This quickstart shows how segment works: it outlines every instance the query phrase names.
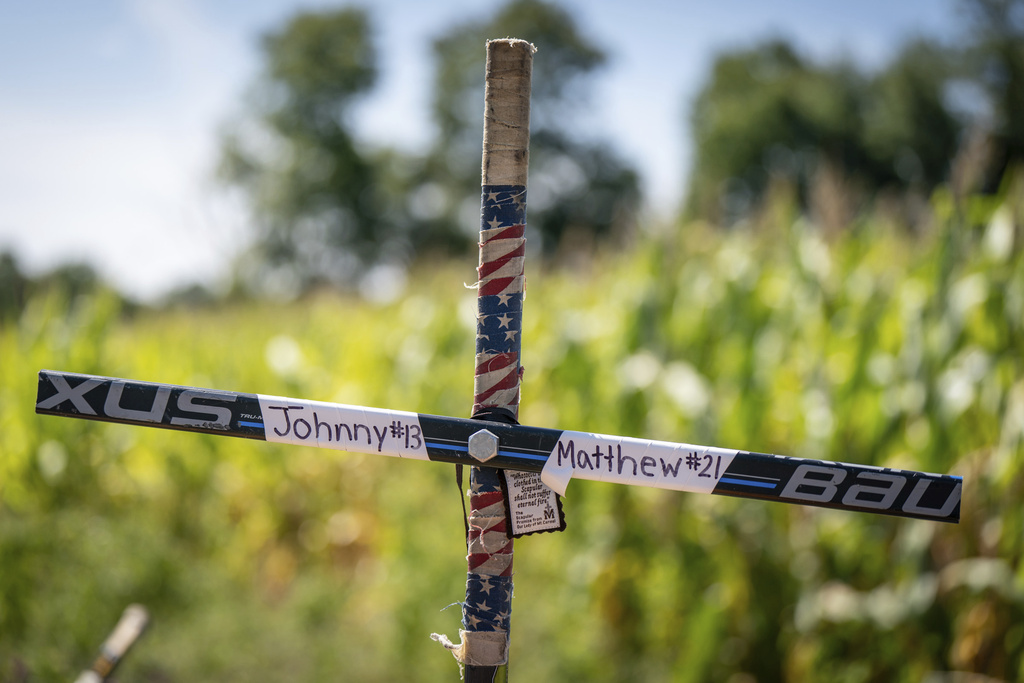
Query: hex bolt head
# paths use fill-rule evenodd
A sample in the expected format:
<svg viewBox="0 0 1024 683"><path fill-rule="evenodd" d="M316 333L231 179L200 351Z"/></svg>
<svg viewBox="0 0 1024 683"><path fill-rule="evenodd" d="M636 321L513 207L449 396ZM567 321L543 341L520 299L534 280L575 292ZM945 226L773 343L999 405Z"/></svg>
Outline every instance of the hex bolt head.
<svg viewBox="0 0 1024 683"><path fill-rule="evenodd" d="M483 429L471 435L468 439L468 449L469 455L481 462L485 462L495 457L498 453L498 437L486 429Z"/></svg>

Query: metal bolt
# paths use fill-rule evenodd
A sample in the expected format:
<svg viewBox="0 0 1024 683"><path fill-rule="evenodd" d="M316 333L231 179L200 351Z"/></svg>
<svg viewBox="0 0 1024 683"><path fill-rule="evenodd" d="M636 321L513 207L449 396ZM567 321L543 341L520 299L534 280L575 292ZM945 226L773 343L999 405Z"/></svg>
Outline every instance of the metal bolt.
<svg viewBox="0 0 1024 683"><path fill-rule="evenodd" d="M483 429L471 435L468 440L468 449L469 455L481 462L485 462L495 457L498 453L498 445L499 441L496 435L485 429Z"/></svg>

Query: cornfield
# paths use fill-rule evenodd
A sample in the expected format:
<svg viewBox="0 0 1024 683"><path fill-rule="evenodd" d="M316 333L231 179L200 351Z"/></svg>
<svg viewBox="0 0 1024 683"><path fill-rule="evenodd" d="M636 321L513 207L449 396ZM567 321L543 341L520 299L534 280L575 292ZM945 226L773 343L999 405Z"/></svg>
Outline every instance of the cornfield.
<svg viewBox="0 0 1024 683"><path fill-rule="evenodd" d="M941 191L930 199L928 228L913 234L878 212L828 235L781 204L755 224L726 231L695 223L648 232L627 250L594 253L556 271L527 266L521 422L960 475L964 477L962 523L952 525L575 481L565 498L568 530L517 541L511 667L512 680L663 681L955 681L952 671L980 673L997 680L1024 680L1024 187L1009 182L999 196L959 198ZM117 673L121 681L252 680L457 681L457 664L428 634L457 634L465 568L461 502L451 466L35 416L35 374L42 368L459 416L470 411L474 344L474 264L433 264L410 273L411 291L386 305L326 292L290 303L228 302L207 308L122 311L117 295L102 292L70 300L58 290L36 296L0 335L0 680L68 680L87 664L126 604L145 603L154 624Z"/></svg>

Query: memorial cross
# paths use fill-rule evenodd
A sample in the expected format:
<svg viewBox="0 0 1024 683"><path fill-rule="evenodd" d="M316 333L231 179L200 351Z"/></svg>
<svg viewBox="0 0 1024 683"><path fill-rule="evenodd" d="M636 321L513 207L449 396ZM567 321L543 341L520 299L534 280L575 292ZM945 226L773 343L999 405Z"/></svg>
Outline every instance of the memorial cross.
<svg viewBox="0 0 1024 683"><path fill-rule="evenodd" d="M637 438L518 425L528 149L530 83L534 46L522 40L488 41L482 178L482 202L474 404L471 420L274 396L179 386L46 370L39 371L36 413L173 429L470 466L470 510L467 522L468 577L460 644L435 635L456 656L469 683L507 680L512 583L512 537L529 533L563 528L559 498L572 478L891 515L954 523L960 520L961 477ZM510 490L534 503L525 510L510 505Z"/></svg>

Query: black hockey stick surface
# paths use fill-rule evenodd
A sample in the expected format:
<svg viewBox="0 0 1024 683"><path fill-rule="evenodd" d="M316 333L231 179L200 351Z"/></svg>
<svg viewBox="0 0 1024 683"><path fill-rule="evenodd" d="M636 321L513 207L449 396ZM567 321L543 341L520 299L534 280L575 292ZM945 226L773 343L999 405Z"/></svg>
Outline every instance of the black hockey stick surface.
<svg viewBox="0 0 1024 683"><path fill-rule="evenodd" d="M783 502L956 523L960 521L961 477L742 451L731 449L518 425L255 394L197 388L72 373L43 370L39 372L36 413L172 429L414 459L478 465L482 462L470 454L469 437L485 429L497 438L497 452L485 462L488 467L541 473L544 483L562 494L571 478Z"/></svg>

